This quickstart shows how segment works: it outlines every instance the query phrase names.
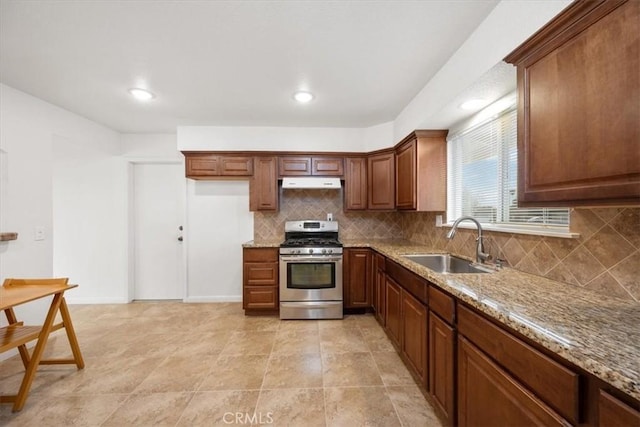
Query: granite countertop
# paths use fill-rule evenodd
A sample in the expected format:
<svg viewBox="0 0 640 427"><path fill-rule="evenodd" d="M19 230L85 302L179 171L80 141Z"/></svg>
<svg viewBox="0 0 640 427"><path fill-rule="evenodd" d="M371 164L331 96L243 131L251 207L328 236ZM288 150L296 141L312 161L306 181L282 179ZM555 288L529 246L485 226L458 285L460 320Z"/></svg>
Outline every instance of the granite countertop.
<svg viewBox="0 0 640 427"><path fill-rule="evenodd" d="M640 401L640 304L607 296L573 286L506 267L491 274L440 274L402 257L407 254L440 252L415 242L400 240L342 240L345 247L367 247L372 248L411 271L428 280L459 299L501 323L515 330L572 363ZM245 243L242 247L278 247L280 242L252 242Z"/></svg>
<svg viewBox="0 0 640 427"><path fill-rule="evenodd" d="M253 240L247 242L242 245L243 248L278 248L282 242L282 240L274 241L263 241L257 242Z"/></svg>
<svg viewBox="0 0 640 427"><path fill-rule="evenodd" d="M381 241L343 241L345 247L370 247L436 285L499 322L519 332L570 362L635 398L640 400L640 304L604 295L545 278L506 267L491 274L439 274L401 256L407 254L439 252L412 242L399 240Z"/></svg>

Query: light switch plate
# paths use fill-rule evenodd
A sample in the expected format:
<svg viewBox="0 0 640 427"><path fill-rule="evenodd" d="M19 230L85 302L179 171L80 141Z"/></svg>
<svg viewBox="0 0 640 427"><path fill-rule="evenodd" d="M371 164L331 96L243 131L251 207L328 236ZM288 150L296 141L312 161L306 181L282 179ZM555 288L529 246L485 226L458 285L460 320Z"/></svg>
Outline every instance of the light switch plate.
<svg viewBox="0 0 640 427"><path fill-rule="evenodd" d="M34 228L34 240L36 241L40 241L45 240L45 229L43 226L39 226Z"/></svg>

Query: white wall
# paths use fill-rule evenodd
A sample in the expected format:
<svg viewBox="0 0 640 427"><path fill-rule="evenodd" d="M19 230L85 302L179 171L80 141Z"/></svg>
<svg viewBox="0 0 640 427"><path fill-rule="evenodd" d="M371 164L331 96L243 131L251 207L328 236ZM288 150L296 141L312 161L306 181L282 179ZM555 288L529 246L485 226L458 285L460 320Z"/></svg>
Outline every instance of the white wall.
<svg viewBox="0 0 640 427"><path fill-rule="evenodd" d="M177 132L177 142L179 150L216 150L220 151L229 150L270 151L276 150L289 151L365 151L363 142L363 129L357 128L305 128L283 127L229 127L207 126L179 126Z"/></svg>
<svg viewBox="0 0 640 427"><path fill-rule="evenodd" d="M151 161L155 160L162 161L169 161L174 160L183 161L184 157L177 148L177 138L176 134L121 134L122 155L129 161L135 161L139 160L146 161Z"/></svg>
<svg viewBox="0 0 640 427"><path fill-rule="evenodd" d="M187 249L187 302L226 301L241 301L242 291L242 244L253 239L253 213L249 211L249 181L201 181L187 180L187 221L185 242Z"/></svg>
<svg viewBox="0 0 640 427"><path fill-rule="evenodd" d="M119 135L114 131L0 83L0 148L3 152L3 170L1 174L0 230L19 232L18 240L0 243L0 278L15 277L50 277L54 274L53 253L55 233L53 218L53 143L55 135L110 155L116 155L120 149ZM40 301L21 306L16 310L21 318L28 322L41 322L46 314L45 307L48 302ZM44 227L46 239L34 242L34 227ZM63 273L74 282L78 282L78 270L73 269ZM78 288L69 292L67 296L71 301Z"/></svg>
<svg viewBox="0 0 640 427"><path fill-rule="evenodd" d="M118 303L127 302L127 206L126 189L127 181L126 168L119 156L102 151L80 141L75 142L54 134L53 145L53 272L54 276L71 276L74 283L80 284L79 288L68 294L68 301L74 303Z"/></svg>

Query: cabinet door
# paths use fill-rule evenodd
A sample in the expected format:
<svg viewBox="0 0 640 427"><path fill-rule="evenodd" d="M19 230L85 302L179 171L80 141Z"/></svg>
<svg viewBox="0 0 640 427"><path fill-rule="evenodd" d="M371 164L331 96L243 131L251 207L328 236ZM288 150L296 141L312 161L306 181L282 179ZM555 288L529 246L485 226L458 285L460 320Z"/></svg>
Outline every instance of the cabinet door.
<svg viewBox="0 0 640 427"><path fill-rule="evenodd" d="M279 166L279 176L283 177L286 176L307 176L312 174L311 163L311 157L283 156L278 158Z"/></svg>
<svg viewBox="0 0 640 427"><path fill-rule="evenodd" d="M219 161L220 166L219 171L221 176L253 176L253 157L224 156L220 156Z"/></svg>
<svg viewBox="0 0 640 427"><path fill-rule="evenodd" d="M407 292L403 291L402 294L402 351L420 379L422 384L426 386L427 380L427 307Z"/></svg>
<svg viewBox="0 0 640 427"><path fill-rule="evenodd" d="M387 276L385 278L385 307L386 329L393 343L400 349L401 330L402 326L401 319L401 310L402 306L401 293L401 288L394 280Z"/></svg>
<svg viewBox="0 0 640 427"><path fill-rule="evenodd" d="M640 413L639 411L624 403L602 390L600 390L598 401L598 416L599 420L598 425L600 427L635 427L640 426Z"/></svg>
<svg viewBox="0 0 640 427"><path fill-rule="evenodd" d="M343 281L345 298L344 305L345 308L367 308L371 306L371 283L370 278L372 255L369 249L344 249Z"/></svg>
<svg viewBox="0 0 640 427"><path fill-rule="evenodd" d="M455 360L454 356L455 336L454 329L432 312L430 310L429 317L429 348L428 352L429 356L429 389L431 396L437 407L446 420L448 425L454 425L455 412L454 391L454 368Z"/></svg>
<svg viewBox="0 0 640 427"><path fill-rule="evenodd" d="M396 188L395 186L396 198L396 209L416 209L416 184L417 180L416 171L416 140L414 139L403 144L396 150L395 154Z"/></svg>
<svg viewBox="0 0 640 427"><path fill-rule="evenodd" d="M277 166L275 157L256 157L254 160L255 171L250 183L250 211L274 211L278 210L278 187L276 171Z"/></svg>
<svg viewBox="0 0 640 427"><path fill-rule="evenodd" d="M315 157L315 156L311 158L312 164L312 175L323 176L337 176L342 177L344 174L344 161L342 157Z"/></svg>
<svg viewBox="0 0 640 427"><path fill-rule="evenodd" d="M345 177L344 200L344 211L359 210L367 210L367 162L366 158L345 158Z"/></svg>
<svg viewBox="0 0 640 427"><path fill-rule="evenodd" d="M459 336L458 341L458 423L459 427L474 426L565 426L570 424L522 386L467 340Z"/></svg>
<svg viewBox="0 0 640 427"><path fill-rule="evenodd" d="M186 177L196 179L205 177L218 176L219 174L219 157L216 155L201 153L187 153L185 155Z"/></svg>
<svg viewBox="0 0 640 427"><path fill-rule="evenodd" d="M381 326L386 327L386 305L385 282L385 274L384 270L378 269L376 270L375 289L375 299L376 303L375 316Z"/></svg>
<svg viewBox="0 0 640 427"><path fill-rule="evenodd" d="M601 204L639 204L640 200L640 104L637 99L640 88L640 56L637 51L640 40L640 1L619 2L606 1L594 8L598 1L573 3L532 38L507 57L507 61L517 65L518 85L518 206L573 206Z"/></svg>
<svg viewBox="0 0 640 427"><path fill-rule="evenodd" d="M395 173L394 152L387 152L374 155L368 157L367 174L368 172L368 209L373 210L393 210L395 207Z"/></svg>

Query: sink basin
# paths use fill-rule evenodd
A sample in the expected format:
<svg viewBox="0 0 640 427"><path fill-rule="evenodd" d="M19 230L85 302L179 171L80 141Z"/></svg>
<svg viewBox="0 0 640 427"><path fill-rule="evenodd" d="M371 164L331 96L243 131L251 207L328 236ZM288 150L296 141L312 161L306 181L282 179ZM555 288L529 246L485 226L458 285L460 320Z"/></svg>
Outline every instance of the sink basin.
<svg viewBox="0 0 640 427"><path fill-rule="evenodd" d="M473 273L491 273L492 270L472 263L467 260L448 254L418 254L414 255L404 255L403 257L430 269L437 273L448 274Z"/></svg>

